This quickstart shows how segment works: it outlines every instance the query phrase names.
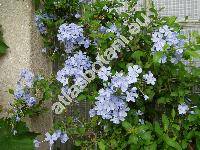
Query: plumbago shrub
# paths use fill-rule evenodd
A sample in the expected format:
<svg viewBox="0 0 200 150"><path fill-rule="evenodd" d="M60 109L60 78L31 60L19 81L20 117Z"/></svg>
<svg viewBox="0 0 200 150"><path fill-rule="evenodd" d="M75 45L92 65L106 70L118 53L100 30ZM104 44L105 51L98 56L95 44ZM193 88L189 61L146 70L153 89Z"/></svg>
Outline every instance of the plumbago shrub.
<svg viewBox="0 0 200 150"><path fill-rule="evenodd" d="M175 17L168 17L160 18L153 5L147 12L145 10L135 11L136 0L124 1L97 0L93 2L82 0L74 0L72 1L61 0L57 1L35 1L36 6L43 5L36 12L36 24L43 38L45 48L41 51L53 61L57 68L51 78L35 75L28 70L22 70L16 90L10 92L14 94L15 100L11 105L12 123L15 125L27 117L32 117L47 112L49 108L45 109L43 104L47 101L57 102L60 98L65 104L60 103L60 106L52 107L54 112L58 112L59 107L63 109L61 121L55 121L54 128L45 134L44 140L40 141L36 139L34 141L35 146L39 147L42 142L48 142L51 149L56 141L60 140L62 144L69 140L72 145L73 149L98 149L102 150L109 149L179 149L200 149L200 96L193 88L199 86L200 80L200 69L192 63L192 60L200 58L197 52L200 47L200 40L199 35L194 34L196 41L189 41L181 32L182 27L177 22ZM87 101L91 108L88 112L90 118L84 118L78 108L80 101ZM73 117L68 115L71 110L73 113Z"/></svg>

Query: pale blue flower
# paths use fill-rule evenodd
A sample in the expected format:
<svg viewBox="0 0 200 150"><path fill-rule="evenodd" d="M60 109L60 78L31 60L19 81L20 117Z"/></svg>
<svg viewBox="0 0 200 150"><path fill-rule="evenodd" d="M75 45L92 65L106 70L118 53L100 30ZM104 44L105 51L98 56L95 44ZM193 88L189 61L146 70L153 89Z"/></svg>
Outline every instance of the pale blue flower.
<svg viewBox="0 0 200 150"><path fill-rule="evenodd" d="M27 99L26 102L29 107L31 107L36 104L36 99L33 97L31 97Z"/></svg>
<svg viewBox="0 0 200 150"><path fill-rule="evenodd" d="M109 8L105 5L103 8L103 10L108 11L109 11Z"/></svg>
<svg viewBox="0 0 200 150"><path fill-rule="evenodd" d="M51 147L58 138L56 134L51 135L51 134L47 132L45 135L46 136L45 141L49 142L49 143Z"/></svg>
<svg viewBox="0 0 200 150"><path fill-rule="evenodd" d="M167 56L165 55L163 55L159 61L159 63L166 63L167 61Z"/></svg>
<svg viewBox="0 0 200 150"><path fill-rule="evenodd" d="M76 14L75 15L76 18L80 18L82 16L78 13Z"/></svg>
<svg viewBox="0 0 200 150"><path fill-rule="evenodd" d="M147 100L150 98L146 95L144 95L144 99Z"/></svg>
<svg viewBox="0 0 200 150"><path fill-rule="evenodd" d="M80 77L76 77L74 80L74 84L81 87L85 85L87 85L88 81L87 83L87 79L86 81L81 75Z"/></svg>
<svg viewBox="0 0 200 150"><path fill-rule="evenodd" d="M133 65L135 66L129 66L128 69L128 74L127 79L129 84L136 83L137 82L137 78L142 71L141 67L137 65Z"/></svg>
<svg viewBox="0 0 200 150"><path fill-rule="evenodd" d="M117 28L115 24L112 24L106 31L106 32L110 32L115 33L118 37L120 34L119 29Z"/></svg>
<svg viewBox="0 0 200 150"><path fill-rule="evenodd" d="M111 74L110 70L111 72L111 67L106 68L104 65L103 68L102 66L98 73L98 77L104 81L108 81L108 78Z"/></svg>
<svg viewBox="0 0 200 150"><path fill-rule="evenodd" d="M96 110L92 109L90 109L89 114L90 117L94 117L96 114Z"/></svg>
<svg viewBox="0 0 200 150"><path fill-rule="evenodd" d="M158 42L163 38L163 34L158 32L154 32L152 35L152 40L154 43Z"/></svg>
<svg viewBox="0 0 200 150"><path fill-rule="evenodd" d="M38 29L38 30L41 34L45 34L47 32L47 28L46 27L42 21L43 17L40 15L36 15L35 18L36 25Z"/></svg>
<svg viewBox="0 0 200 150"><path fill-rule="evenodd" d="M152 75L151 71L149 71L148 74L143 75L143 77L147 84L155 85L156 79L155 77L154 79L153 73Z"/></svg>
<svg viewBox="0 0 200 150"><path fill-rule="evenodd" d="M68 81L69 77L72 77L75 84L76 85L81 86L85 84L86 80L84 78L84 73L86 70L90 70L92 65L91 64L91 60L90 62L89 57L87 57L85 53L82 53L82 51L80 51L76 53L71 57L66 60L65 63L64 68L58 71L56 79L64 85L62 86L64 86L68 85Z"/></svg>
<svg viewBox="0 0 200 150"><path fill-rule="evenodd" d="M113 88L119 88L123 91L121 92L126 92L128 88L129 84L127 77L122 74L124 73L118 73L118 72L112 77L111 81L111 85L112 83Z"/></svg>
<svg viewBox="0 0 200 150"><path fill-rule="evenodd" d="M57 77L55 78L63 84L63 86L64 86L68 84L68 79L69 71L71 71L66 68L65 68L61 70L60 69L57 73Z"/></svg>
<svg viewBox="0 0 200 150"><path fill-rule="evenodd" d="M16 118L16 122L19 122L21 119L17 114Z"/></svg>
<svg viewBox="0 0 200 150"><path fill-rule="evenodd" d="M183 104L179 104L178 107L179 114L182 114L180 115L184 114L188 113L186 112L190 110L189 109L188 104L187 106L184 102Z"/></svg>
<svg viewBox="0 0 200 150"><path fill-rule="evenodd" d="M66 143L67 142L69 138L65 132L61 132L61 130L56 130L52 135L47 132L45 135L46 136L45 141L49 142L50 146L51 147L55 142L56 141L60 138L61 142L62 143Z"/></svg>
<svg viewBox="0 0 200 150"><path fill-rule="evenodd" d="M100 32L102 33L106 33L107 28L103 26L102 25L99 29Z"/></svg>
<svg viewBox="0 0 200 150"><path fill-rule="evenodd" d="M90 40L88 39L86 39L84 43L84 47L87 48L90 46Z"/></svg>
<svg viewBox="0 0 200 150"><path fill-rule="evenodd" d="M26 87L27 85L30 89L32 87L34 74L27 69L22 69L20 74L21 80L24 79L25 81Z"/></svg>
<svg viewBox="0 0 200 150"><path fill-rule="evenodd" d="M46 53L47 52L47 48L43 48L41 51L43 52L41 53Z"/></svg>
<svg viewBox="0 0 200 150"><path fill-rule="evenodd" d="M137 89L136 87L133 87L130 92L126 91L126 96L127 94L126 101L128 102L133 101L131 102L135 102L136 98L138 98Z"/></svg>
<svg viewBox="0 0 200 150"><path fill-rule="evenodd" d="M62 143L66 143L67 142L69 138L66 133L64 133L62 132L60 136L61 142Z"/></svg>
<svg viewBox="0 0 200 150"><path fill-rule="evenodd" d="M154 44L152 51L154 52L163 51L163 49L166 43L166 41L162 39L159 40L159 41Z"/></svg>
<svg viewBox="0 0 200 150"><path fill-rule="evenodd" d="M16 99L18 99L22 98L24 94L24 90L21 84L18 82L17 85L15 92L14 90L14 95Z"/></svg>
<svg viewBox="0 0 200 150"><path fill-rule="evenodd" d="M135 113L140 116L144 114L141 110L139 110Z"/></svg>
<svg viewBox="0 0 200 150"><path fill-rule="evenodd" d="M41 142L36 139L35 138L33 142L35 147L38 148L40 147Z"/></svg>
<svg viewBox="0 0 200 150"><path fill-rule="evenodd" d="M139 123L142 124L144 124L144 119L139 119Z"/></svg>

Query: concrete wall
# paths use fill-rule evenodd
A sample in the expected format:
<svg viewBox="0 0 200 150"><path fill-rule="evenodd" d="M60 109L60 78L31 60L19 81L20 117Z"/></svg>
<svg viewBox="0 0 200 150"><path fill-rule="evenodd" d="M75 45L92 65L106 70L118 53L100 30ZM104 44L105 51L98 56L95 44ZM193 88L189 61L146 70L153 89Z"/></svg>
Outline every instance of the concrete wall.
<svg viewBox="0 0 200 150"><path fill-rule="evenodd" d="M34 21L33 7L31 1L33 0L0 0L0 24L2 25L4 36L5 41L9 48L6 55L0 57L0 105L6 106L9 100L13 99L11 95L7 92L9 88L15 88L17 80L19 79L19 74L21 69L26 68L30 69L35 73L42 72L47 75L50 75L51 71L51 63L43 56L41 52L42 46L40 37L35 26ZM49 113L34 119L30 119L30 128L35 131L44 133L51 127L52 123L52 116L50 111ZM45 145L40 148L43 150L47 149ZM46 104L50 107L52 104Z"/></svg>

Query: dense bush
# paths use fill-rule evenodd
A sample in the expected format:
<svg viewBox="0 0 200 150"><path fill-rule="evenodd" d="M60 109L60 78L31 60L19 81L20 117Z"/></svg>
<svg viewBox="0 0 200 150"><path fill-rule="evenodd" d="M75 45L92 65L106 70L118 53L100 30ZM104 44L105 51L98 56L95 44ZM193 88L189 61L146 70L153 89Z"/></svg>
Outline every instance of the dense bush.
<svg viewBox="0 0 200 150"><path fill-rule="evenodd" d="M47 100L55 102L59 100L65 100L66 109L62 112L63 120L55 122L54 129L46 134L44 141L34 141L35 145L39 146L40 142L48 141L51 147L56 140L60 138L62 143L65 143L69 138L73 145L73 149L132 149L200 149L200 108L200 95L194 92L194 86L198 86L200 82L199 78L200 69L191 63L193 58L199 58L199 54L196 52L200 46L200 40L197 34L192 35L198 40L194 41L189 41L181 32L182 27L177 22L175 17L159 17L158 13L153 6L148 10L135 11L134 7L137 2L133 0L123 2L123 1L96 0L95 2L90 2L82 0L63 0L55 1L47 0L40 3L35 1L36 7L40 6L36 13L36 24L43 38L44 46L43 52L53 61L57 68L51 78L39 76L35 76L27 70L23 70L16 90L10 92L14 94L16 100L11 104L13 108L12 113L15 124L27 116L33 117L45 111L43 104ZM82 101L87 101L91 107L89 113L90 119L84 118L76 107ZM65 106L65 104L56 102L52 107L54 112L59 113ZM69 108L73 108L74 116L67 115ZM126 6L123 10L122 5ZM70 99L65 96L69 95Z"/></svg>

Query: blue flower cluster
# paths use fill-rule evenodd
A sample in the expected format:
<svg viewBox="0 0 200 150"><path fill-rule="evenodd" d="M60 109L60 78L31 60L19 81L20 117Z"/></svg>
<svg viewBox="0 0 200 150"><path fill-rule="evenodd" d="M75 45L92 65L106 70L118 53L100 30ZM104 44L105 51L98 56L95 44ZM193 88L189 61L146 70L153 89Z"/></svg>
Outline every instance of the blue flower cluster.
<svg viewBox="0 0 200 150"><path fill-rule="evenodd" d="M99 92L99 96L97 97L96 98L97 101L95 103L96 106L92 109L89 111L90 117L92 117L96 115L98 115L102 116L103 119L108 119L113 122L113 123L118 124L122 121L124 121L126 116L127 116L127 112L131 109L127 107L127 105L121 97L117 96L114 95L114 91L110 89L101 89Z"/></svg>
<svg viewBox="0 0 200 150"><path fill-rule="evenodd" d="M130 89L131 84L136 83L138 80L139 74L143 73L142 72L142 70L140 66L136 65L132 66L129 66L128 69L128 75L124 75L123 73L118 73L118 72L112 77L111 82L112 88L114 89L118 88L121 89L122 92L126 92L128 89L129 87Z"/></svg>
<svg viewBox="0 0 200 150"><path fill-rule="evenodd" d="M59 28L57 36L59 41L63 42L65 44L66 50L67 53L71 52L74 48L74 46L78 44L79 45L84 45L85 48L88 48L90 45L90 41L89 39L84 37L83 33L83 29L82 27L77 25L73 23L72 23L68 25L65 23L63 24L59 27Z"/></svg>
<svg viewBox="0 0 200 150"><path fill-rule="evenodd" d="M137 83L142 72L141 67L137 65L133 65L128 67L128 73L126 74L122 72L116 72L114 76L111 73L111 67L102 66L97 73L98 77L104 81L103 85L106 87L100 90L99 91L99 95L96 100L94 108L89 111L91 117L96 115L100 115L104 119L108 119L114 123L118 124L122 121L124 121L126 116L129 109L127 105L128 102L135 102L139 96L138 91L139 91L133 84ZM86 55L86 54L81 51L79 51L65 61L65 65L62 69L57 72L57 80L63 84L62 90L66 92L69 95L71 95L70 91L68 87L69 77L73 83L71 84L78 86L81 91L82 85L87 85L85 78L84 71L91 70L92 66L92 62L90 60ZM143 77L148 84L154 85L156 80L151 72L147 73ZM141 91L145 100L149 99L147 95L144 95ZM121 96L118 96L117 92L121 91Z"/></svg>
<svg viewBox="0 0 200 150"><path fill-rule="evenodd" d="M64 85L62 86L66 86L68 83L69 76L74 78L74 80L73 80L75 85L79 86L85 83L82 83L87 81L83 78L84 74L84 71L87 70L91 69L91 62L87 56L86 55L86 54L81 51L79 51L72 57L71 57L65 61L65 65L63 69L59 70L57 73L57 77L56 79Z"/></svg>
<svg viewBox="0 0 200 150"><path fill-rule="evenodd" d="M49 142L50 149L51 149L55 141L57 141L59 138L61 141L61 143L65 143L67 142L69 138L67 134L66 133L61 131L62 130L56 130L51 136L51 134L47 132L45 135L46 136L45 139L46 142ZM37 148L40 147L41 142L35 139L33 142L36 148L37 146Z"/></svg>
<svg viewBox="0 0 200 150"><path fill-rule="evenodd" d="M126 92L128 88L129 85L127 77L122 74L124 73L118 73L118 72L112 77L111 82L111 84L113 88L113 89L118 88L122 90L122 92Z"/></svg>
<svg viewBox="0 0 200 150"><path fill-rule="evenodd" d="M138 90L137 88L132 85L137 82L140 74L142 73L142 70L140 66L136 65L132 66L128 66L128 74L126 75L125 76L123 72L118 73L117 71L113 77L110 72L111 68L102 67L99 72L98 75L103 81L107 81L104 85L106 86L106 88L99 91L99 95L96 99L95 106L93 109L91 109L89 113L91 118L92 116L98 115L102 116L103 119L108 119L113 122L113 123L118 124L122 121L124 121L126 116L129 109L127 106L127 102L135 102L138 97L139 97ZM156 80L151 72L147 73L149 74L142 75L145 80L147 84L151 84L154 85ZM120 90L119 89L121 90L121 96L117 96L116 92ZM143 94L145 100L147 100L148 96ZM108 82L109 78L111 82Z"/></svg>
<svg viewBox="0 0 200 150"><path fill-rule="evenodd" d="M52 20L56 18L54 15L43 14L41 15L35 15L35 19L36 25L38 29L41 34L46 34L47 30L47 29L44 23L43 22L44 19L49 20L47 19L52 19Z"/></svg>
<svg viewBox="0 0 200 150"><path fill-rule="evenodd" d="M173 29L166 25L162 26L164 27L161 27L156 31L152 34L152 39L153 43L152 52L153 54L160 51L164 51L164 48L167 44L169 47L165 53L167 54L167 51L169 51L171 47L174 47L176 50L173 57L172 57L170 61L175 64L179 62L182 58L184 50L184 48L185 40L181 39L179 39L179 34L177 32L173 31ZM159 62L162 63L168 62L167 61L167 56L165 55L163 55Z"/></svg>
<svg viewBox="0 0 200 150"><path fill-rule="evenodd" d="M30 92L30 88L32 87L34 81L34 77L33 73L26 69L23 69L21 72L19 81L17 82L17 86L15 91L14 92L15 99L17 100L21 99L24 100L27 105L27 106L31 107L36 103L36 99L35 98L31 96Z"/></svg>
<svg viewBox="0 0 200 150"><path fill-rule="evenodd" d="M62 131L58 130L55 132L51 135L51 134L47 132L45 135L46 136L45 141L49 142L50 146L52 146L56 140L57 141L60 137L61 143L66 143L67 142L69 138L65 132L60 132Z"/></svg>

